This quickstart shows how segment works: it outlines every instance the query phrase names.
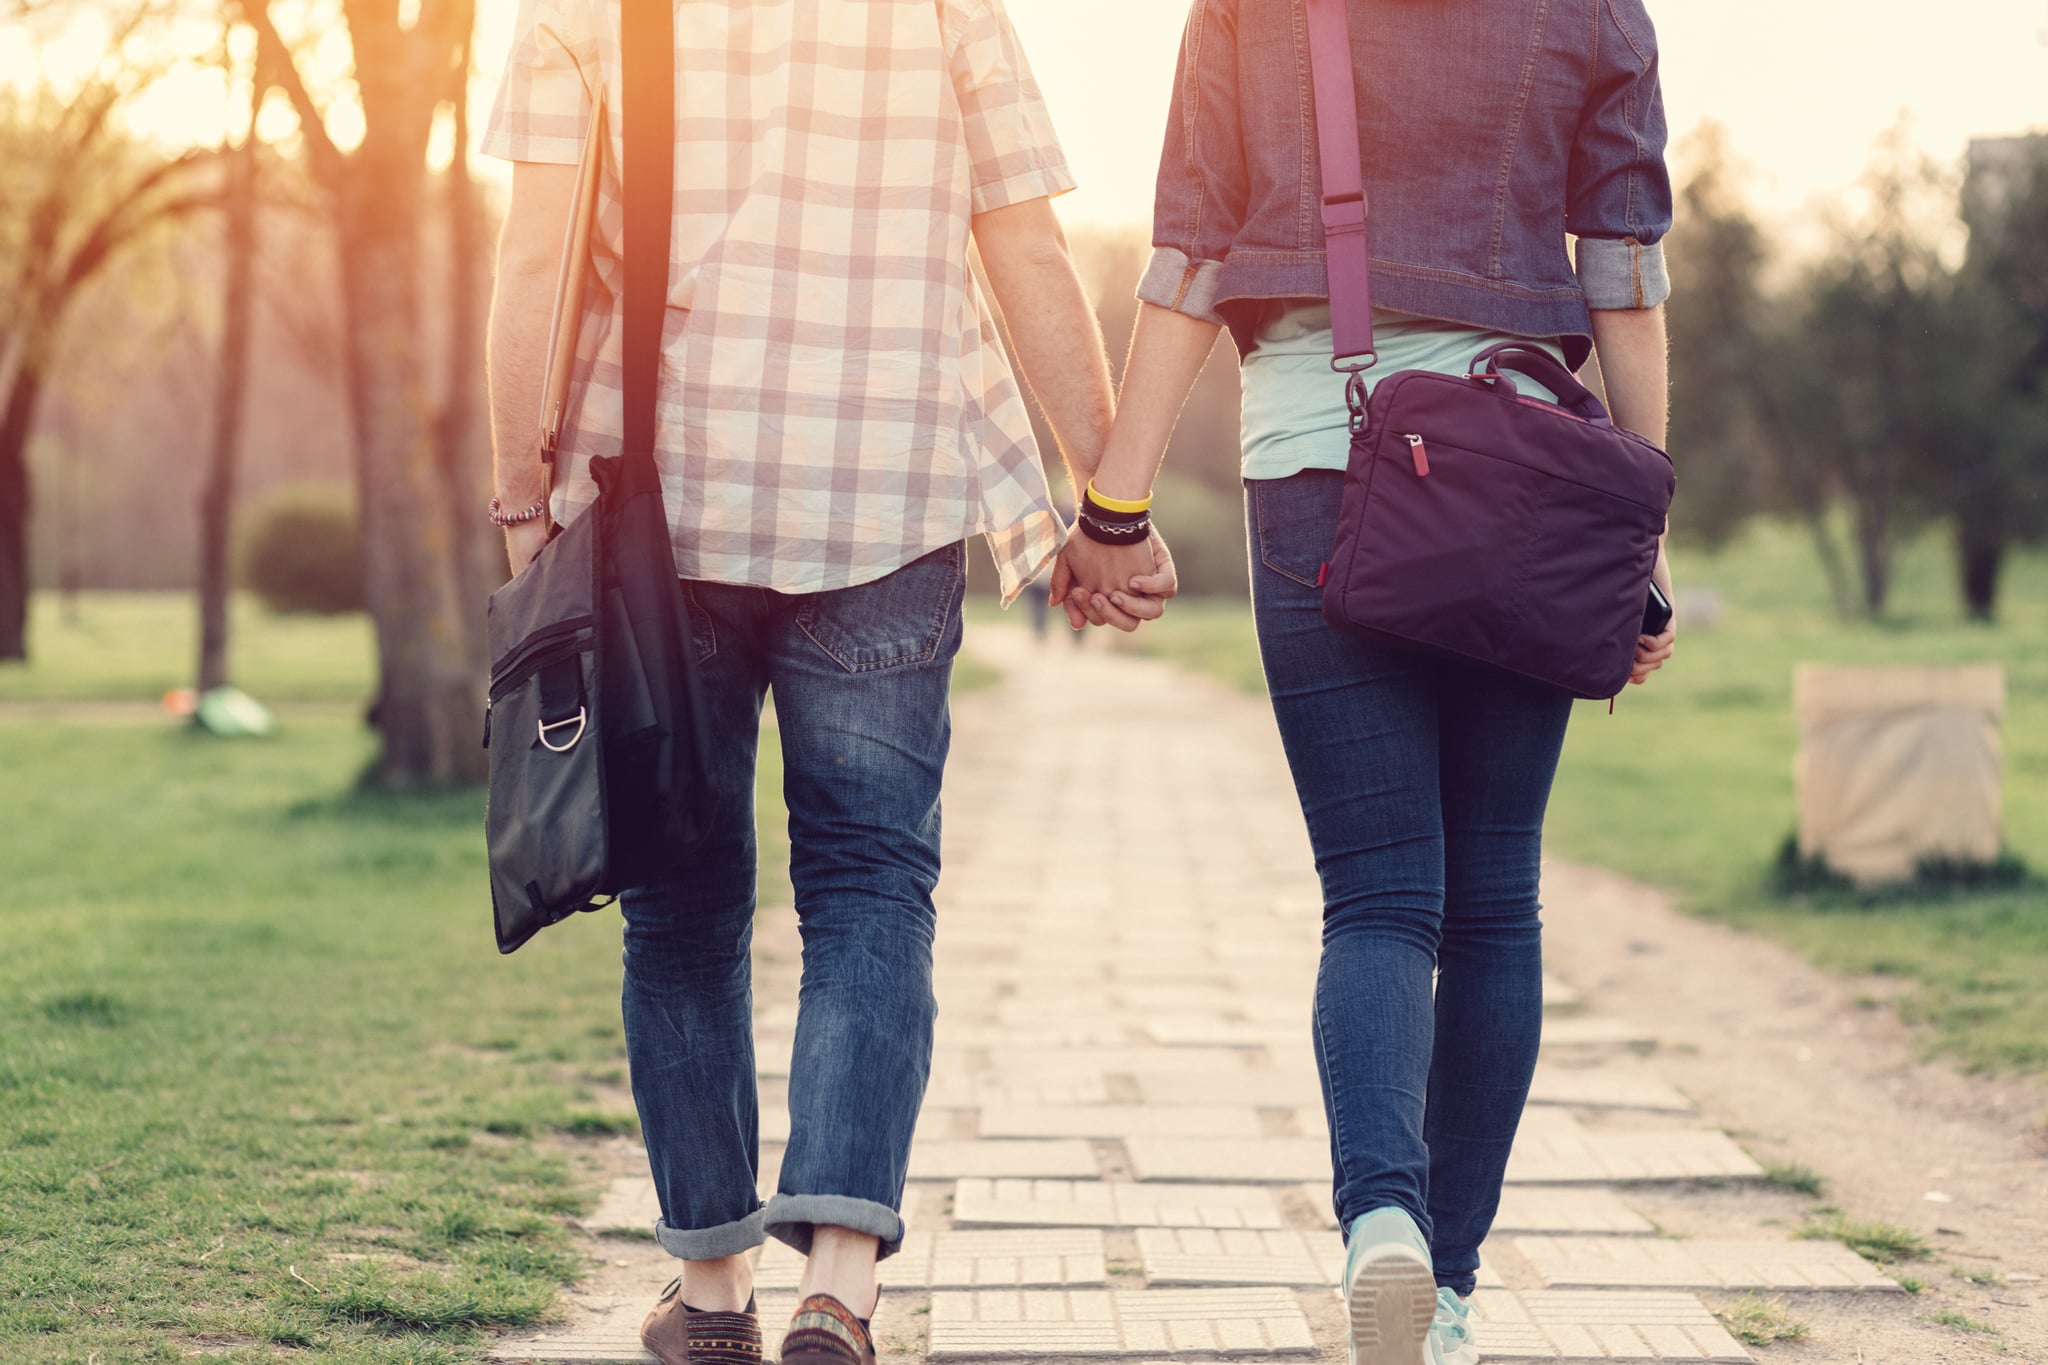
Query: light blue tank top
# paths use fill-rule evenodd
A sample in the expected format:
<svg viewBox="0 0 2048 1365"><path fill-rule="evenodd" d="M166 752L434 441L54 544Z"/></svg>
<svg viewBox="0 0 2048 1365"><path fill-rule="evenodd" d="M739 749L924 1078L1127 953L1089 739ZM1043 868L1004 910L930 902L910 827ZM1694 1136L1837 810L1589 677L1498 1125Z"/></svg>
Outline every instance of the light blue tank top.
<svg viewBox="0 0 2048 1365"><path fill-rule="evenodd" d="M1325 302L1281 309L1258 330L1256 348L1242 361L1242 470L1244 479L1279 479L1310 469L1346 469L1350 439L1344 377L1331 370L1332 340L1330 310ZM1553 342L1540 342L1460 324L1375 308L1374 329L1379 361L1365 376L1369 389L1384 377L1409 369L1457 375L1468 373L1472 358L1488 347L1511 340L1535 345L1563 363L1563 350ZM1550 390L1519 374L1514 379L1520 393L1555 402Z"/></svg>

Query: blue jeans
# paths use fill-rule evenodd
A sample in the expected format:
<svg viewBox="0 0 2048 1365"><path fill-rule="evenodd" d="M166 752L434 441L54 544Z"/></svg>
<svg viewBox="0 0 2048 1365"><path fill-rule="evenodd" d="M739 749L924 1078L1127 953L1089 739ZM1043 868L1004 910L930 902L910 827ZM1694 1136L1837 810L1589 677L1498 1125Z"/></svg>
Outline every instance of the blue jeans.
<svg viewBox="0 0 2048 1365"><path fill-rule="evenodd" d="M901 1247L901 1207L912 1137L929 1074L935 1013L931 969L940 855L940 786L950 740L949 681L962 630L966 548L956 543L867 585L794 596L751 587L689 582L712 737L716 817L704 850L675 875L621 896L625 925L623 1008L632 1082L662 1212L656 1238L675 1256L694 1261L739 1255L773 1235L805 1252L818 1224L875 1235L885 1256ZM774 1198L764 1207L758 1196L758 1100L752 1026L750 944L756 892L755 763L764 693L772 689L782 741L791 849L790 871L803 945L799 1013L790 1083L791 1134Z"/></svg>
<svg viewBox="0 0 2048 1365"><path fill-rule="evenodd" d="M1325 622L1317 582L1335 535L1344 475L1312 469L1284 479L1246 481L1256 627L1271 698L1307 823L1324 893L1323 951L1312 1018L1331 1139L1336 1213L1343 1228L1376 1207L1399 1206L1411 1215L1431 1245L1438 1283L1469 1294L1536 1063L1542 1019L1539 877L1542 822L1572 703L1565 694L1502 672L1386 646Z"/></svg>

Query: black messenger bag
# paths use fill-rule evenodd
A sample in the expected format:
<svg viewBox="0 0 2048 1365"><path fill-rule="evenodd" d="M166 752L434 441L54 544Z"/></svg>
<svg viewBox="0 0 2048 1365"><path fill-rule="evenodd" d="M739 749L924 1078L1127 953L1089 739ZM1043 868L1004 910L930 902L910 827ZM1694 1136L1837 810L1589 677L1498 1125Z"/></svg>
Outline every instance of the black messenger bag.
<svg viewBox="0 0 2048 1365"><path fill-rule="evenodd" d="M674 124L673 16L666 0L625 0L623 11L624 274L623 377L625 401L622 453L590 462L599 495L586 513L555 533L535 560L490 599L488 619L492 669L484 735L490 755L487 833L496 936L501 954L514 951L542 929L676 868L703 837L708 812L704 722L688 603L677 576L654 453L655 411L669 267Z"/></svg>

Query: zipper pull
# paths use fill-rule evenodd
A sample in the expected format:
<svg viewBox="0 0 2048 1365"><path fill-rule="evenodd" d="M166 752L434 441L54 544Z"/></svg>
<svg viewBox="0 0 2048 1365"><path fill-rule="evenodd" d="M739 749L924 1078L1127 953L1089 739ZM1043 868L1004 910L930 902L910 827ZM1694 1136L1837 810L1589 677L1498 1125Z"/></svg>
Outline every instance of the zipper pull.
<svg viewBox="0 0 2048 1365"><path fill-rule="evenodd" d="M1404 437L1411 446L1415 470L1418 477L1429 477L1430 469L1424 438L1418 434L1409 434Z"/></svg>

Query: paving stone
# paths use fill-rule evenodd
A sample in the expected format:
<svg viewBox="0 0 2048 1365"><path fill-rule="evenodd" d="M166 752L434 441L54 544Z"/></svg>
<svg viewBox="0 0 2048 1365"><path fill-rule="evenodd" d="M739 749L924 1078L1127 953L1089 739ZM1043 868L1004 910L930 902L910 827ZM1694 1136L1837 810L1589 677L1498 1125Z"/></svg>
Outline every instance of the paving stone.
<svg viewBox="0 0 2048 1365"><path fill-rule="evenodd" d="M1485 1360L1524 1359L1583 1361L1687 1361L1746 1362L1753 1358L1720 1324L1706 1307L1690 1294L1645 1292L1623 1293L1553 1290L1515 1292L1503 1289L1480 1289L1473 1296L1479 1343Z"/></svg>
<svg viewBox="0 0 2048 1365"><path fill-rule="evenodd" d="M1272 1192L1257 1186L1142 1184L1128 1182L961 1179L955 1186L952 1216L956 1226L1123 1227L1189 1227L1279 1229L1285 1222Z"/></svg>
<svg viewBox="0 0 2048 1365"><path fill-rule="evenodd" d="M1526 1115L1508 1164L1507 1182L1520 1184L1761 1177L1761 1167L1724 1133L1701 1129L1635 1132L1587 1130L1568 1114L1534 1109Z"/></svg>
<svg viewBox="0 0 2048 1365"><path fill-rule="evenodd" d="M594 1233L614 1233L651 1234L660 1217L659 1201L650 1178L646 1176L619 1177L610 1182L592 1213L579 1220L583 1227ZM764 1199L773 1193L779 1177L780 1150L772 1149L763 1153L760 1178L760 1194Z"/></svg>
<svg viewBox="0 0 2048 1365"><path fill-rule="evenodd" d="M1511 1186L1505 1189L1493 1227L1495 1233L1546 1232L1645 1235L1655 1232L1654 1224L1626 1205L1614 1191L1602 1188L1554 1189L1539 1187Z"/></svg>
<svg viewBox="0 0 2048 1365"><path fill-rule="evenodd" d="M1082 1080L1112 1075L1169 1073L1209 1078L1213 1081L1233 1080L1247 1069L1245 1056L1241 1051L1226 1049L1135 1047L1116 1048L1075 1048L1056 1051L1039 1051L1010 1047L988 1049L989 1073L1007 1083ZM1218 1093L1212 1088L1209 1099Z"/></svg>
<svg viewBox="0 0 2048 1365"><path fill-rule="evenodd" d="M1232 1102L1263 1107L1314 1107L1320 1122L1321 1091L1319 1078L1312 1072L1292 1070L1249 1069L1229 1075L1227 1096ZM1197 1104L1214 1102L1223 1093L1214 1077L1148 1070L1132 1073L1146 1102L1158 1104Z"/></svg>
<svg viewBox="0 0 2048 1365"><path fill-rule="evenodd" d="M1267 1137L1250 1141L1228 1138L1134 1137L1123 1145L1131 1157L1131 1173L1141 1180L1205 1180L1284 1184L1299 1180L1310 1180L1330 1170L1330 1143L1320 1138Z"/></svg>
<svg viewBox="0 0 2048 1365"><path fill-rule="evenodd" d="M1141 1021L1134 1017L1124 1022L1078 1021L1064 1027L1020 1025L997 1023L965 1023L939 1026L936 1036L936 1047L951 1049L999 1048L1003 1049L1058 1050L1085 1048L1124 1048L1144 1043Z"/></svg>
<svg viewBox="0 0 2048 1365"><path fill-rule="evenodd" d="M1545 968L1542 977L1542 999L1546 1009L1567 1009L1576 1007L1583 1003L1582 995L1573 987Z"/></svg>
<svg viewBox="0 0 2048 1365"><path fill-rule="evenodd" d="M936 1360L1083 1357L1141 1357L1150 1359L1225 1354L1313 1354L1316 1349L1309 1325L1292 1293L1284 1288L1236 1288L1211 1290L939 1292L931 1300L929 1359Z"/></svg>
<svg viewBox="0 0 2048 1365"><path fill-rule="evenodd" d="M1341 1277L1344 1259L1342 1239L1334 1232L1140 1228L1135 1235L1148 1286L1233 1285L1335 1286Z"/></svg>
<svg viewBox="0 0 2048 1365"><path fill-rule="evenodd" d="M639 1327L658 1294L658 1286L643 1298L617 1301L589 1307L572 1301L572 1323L528 1337L502 1339L488 1352L487 1359L508 1362L546 1362L550 1365L614 1365L620 1363L655 1365L656 1358L644 1350L639 1341ZM794 1296L762 1296L758 1304L763 1334L764 1356L771 1361L779 1356L782 1339L795 1306ZM878 1333L886 1328L893 1316L886 1295L875 1322Z"/></svg>
<svg viewBox="0 0 2048 1365"><path fill-rule="evenodd" d="M1592 1108L1617 1108L1682 1113L1694 1112L1694 1105L1682 1094L1664 1082L1648 1076L1609 1072L1602 1069L1576 1069L1538 1068L1529 1098L1532 1104Z"/></svg>
<svg viewBox="0 0 2048 1365"><path fill-rule="evenodd" d="M1514 1245L1551 1288L1658 1288L1794 1290L1903 1291L1898 1284L1839 1242L1624 1239L1593 1237L1517 1237Z"/></svg>
<svg viewBox="0 0 2048 1365"><path fill-rule="evenodd" d="M1144 1026L1149 1037L1160 1045L1170 1047L1202 1046L1232 1048L1257 1048L1295 1044L1302 1040L1306 1031L1297 1024L1256 1023L1231 1020L1213 1016L1181 1015L1150 1019Z"/></svg>
<svg viewBox="0 0 2048 1365"><path fill-rule="evenodd" d="M1084 1106L982 1107L979 1131L984 1138L1063 1137L1115 1139L1152 1135L1177 1135L1255 1139L1264 1131L1258 1112L1250 1107L1097 1104Z"/></svg>
<svg viewBox="0 0 2048 1365"><path fill-rule="evenodd" d="M956 1072L933 1075L925 1093L926 1112L936 1109L982 1108L1019 1108L1102 1105L1110 1102L1110 1088L1101 1077L1075 1082L1050 1082L1007 1085L984 1073Z"/></svg>
<svg viewBox="0 0 2048 1365"><path fill-rule="evenodd" d="M1008 1229L997 1231L908 1232L900 1253L887 1262L882 1275L890 1286L904 1289L1017 1288L1055 1288L1103 1285L1107 1279L1104 1237L1099 1229ZM756 1284L763 1289L796 1291L805 1259L782 1242L771 1240L764 1248L756 1270Z"/></svg>
<svg viewBox="0 0 2048 1365"><path fill-rule="evenodd" d="M1656 1040L1654 1030L1622 1020L1596 1016L1579 1018L1546 1019L1543 1026L1542 1047L1549 1048L1610 1046L1636 1044L1653 1044Z"/></svg>
<svg viewBox="0 0 2048 1365"><path fill-rule="evenodd" d="M975 1177L997 1178L1068 1177L1090 1178L1099 1173L1099 1165L1090 1143L1077 1139L1034 1141L989 1141L919 1140L913 1144L909 1166L909 1179L930 1180Z"/></svg>

